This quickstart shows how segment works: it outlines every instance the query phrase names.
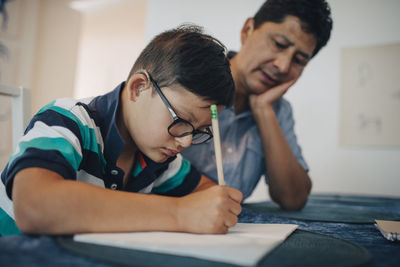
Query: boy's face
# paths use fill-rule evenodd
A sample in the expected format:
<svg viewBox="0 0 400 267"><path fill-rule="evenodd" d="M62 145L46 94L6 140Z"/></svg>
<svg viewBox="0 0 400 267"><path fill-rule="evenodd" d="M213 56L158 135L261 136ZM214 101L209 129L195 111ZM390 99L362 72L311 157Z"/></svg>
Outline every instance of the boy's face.
<svg viewBox="0 0 400 267"><path fill-rule="evenodd" d="M135 103L129 102L132 108L129 121L125 118L126 123L128 130L138 149L143 153L154 161L159 162L163 162L170 157L174 156L190 145L192 141L192 135L188 135L183 137L173 137L168 132L168 128L174 120L166 105L162 100L159 94L155 92L151 82L137 95ZM168 87L161 88L163 94L170 104L177 116L191 123L196 130L204 130L211 125L211 116L210 105L215 104L210 101L206 101L202 98L192 93L177 83ZM218 107L220 112L222 107Z"/></svg>
<svg viewBox="0 0 400 267"><path fill-rule="evenodd" d="M282 23L266 22L254 30L254 19L248 19L242 29L241 36L242 46L238 54L233 58L235 71L233 69L235 80L240 86L248 94L252 93L259 94L281 83L298 78L307 64L311 57L316 45L316 40L313 34L305 33L301 27L301 22L297 17L291 16L287 16Z"/></svg>

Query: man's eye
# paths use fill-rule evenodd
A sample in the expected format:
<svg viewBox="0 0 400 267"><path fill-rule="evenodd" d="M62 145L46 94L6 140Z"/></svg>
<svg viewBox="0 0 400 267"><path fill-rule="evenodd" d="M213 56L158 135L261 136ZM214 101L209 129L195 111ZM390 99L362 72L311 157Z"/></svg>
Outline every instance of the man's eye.
<svg viewBox="0 0 400 267"><path fill-rule="evenodd" d="M275 41L274 41L276 46L281 49L283 49L287 47L285 44Z"/></svg>
<svg viewBox="0 0 400 267"><path fill-rule="evenodd" d="M308 63L306 62L308 61L304 60L298 58L295 58L294 61L298 64L304 66Z"/></svg>

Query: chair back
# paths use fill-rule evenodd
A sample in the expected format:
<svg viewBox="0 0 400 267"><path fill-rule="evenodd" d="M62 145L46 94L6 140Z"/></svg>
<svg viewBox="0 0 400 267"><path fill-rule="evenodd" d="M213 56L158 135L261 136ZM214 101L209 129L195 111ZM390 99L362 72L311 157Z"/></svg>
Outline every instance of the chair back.
<svg viewBox="0 0 400 267"><path fill-rule="evenodd" d="M11 114L12 124L12 135L13 149L15 149L19 139L23 134L31 118L31 99L30 92L27 88L19 87L15 87L0 85L0 95L12 97L12 110Z"/></svg>

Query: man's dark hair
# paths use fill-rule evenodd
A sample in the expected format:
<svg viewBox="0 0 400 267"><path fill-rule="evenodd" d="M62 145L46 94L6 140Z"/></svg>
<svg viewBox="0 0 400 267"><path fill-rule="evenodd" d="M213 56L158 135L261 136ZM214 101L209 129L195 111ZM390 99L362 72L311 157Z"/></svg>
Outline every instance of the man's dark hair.
<svg viewBox="0 0 400 267"><path fill-rule="evenodd" d="M161 87L169 86L173 84L179 84L186 88L193 93L204 98L206 100L215 101L217 105L223 105L227 106L232 105L234 89L234 84L230 69L230 64L226 54L226 48L220 41L202 32L202 28L194 25L183 25L179 27L162 33L156 36L145 48L139 56L131 70L128 79L137 71L144 68Z"/></svg>
<svg viewBox="0 0 400 267"><path fill-rule="evenodd" d="M283 22L286 16L291 15L299 18L302 23L302 28L305 32L313 34L316 39L316 45L312 56L316 55L322 47L326 45L330 37L333 22L332 21L330 8L328 4L325 0L267 0L260 8L254 16L255 29L259 27L266 22L272 22L279 23Z"/></svg>

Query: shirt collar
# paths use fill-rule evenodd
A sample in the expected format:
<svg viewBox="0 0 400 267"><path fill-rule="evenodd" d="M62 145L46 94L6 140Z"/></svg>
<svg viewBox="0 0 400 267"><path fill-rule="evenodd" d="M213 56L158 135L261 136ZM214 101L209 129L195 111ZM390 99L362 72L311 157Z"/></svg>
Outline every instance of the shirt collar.
<svg viewBox="0 0 400 267"><path fill-rule="evenodd" d="M115 164L125 145L125 142L119 133L116 123L117 113L118 115L118 109L120 105L120 96L123 89L125 85L125 82L123 82L110 92L104 95L99 96L93 99L89 104L89 108L94 111L94 115L96 122L100 129L103 138L104 146L104 155L107 162L111 162Z"/></svg>

